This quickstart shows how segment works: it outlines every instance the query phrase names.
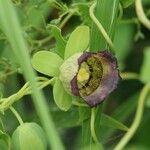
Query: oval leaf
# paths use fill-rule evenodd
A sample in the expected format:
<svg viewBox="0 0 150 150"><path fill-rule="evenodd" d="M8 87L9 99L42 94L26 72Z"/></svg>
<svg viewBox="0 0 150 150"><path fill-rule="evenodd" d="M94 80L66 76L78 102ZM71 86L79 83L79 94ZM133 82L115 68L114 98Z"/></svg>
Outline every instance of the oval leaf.
<svg viewBox="0 0 150 150"><path fill-rule="evenodd" d="M65 54L64 58L66 59L72 55L76 53L84 51L88 47L89 43L89 27L87 26L80 26L76 28L71 34L67 43L65 50Z"/></svg>
<svg viewBox="0 0 150 150"><path fill-rule="evenodd" d="M33 57L32 62L33 68L39 72L49 76L53 76L52 77L60 75L59 74L59 69L60 65L64 62L63 61L56 53L54 53L47 51L40 51L36 53L35 54Z"/></svg>
<svg viewBox="0 0 150 150"><path fill-rule="evenodd" d="M60 80L58 79L56 79L53 90L53 93L55 102L60 109L64 111L66 111L71 107L72 101L72 97L65 91L63 86Z"/></svg>

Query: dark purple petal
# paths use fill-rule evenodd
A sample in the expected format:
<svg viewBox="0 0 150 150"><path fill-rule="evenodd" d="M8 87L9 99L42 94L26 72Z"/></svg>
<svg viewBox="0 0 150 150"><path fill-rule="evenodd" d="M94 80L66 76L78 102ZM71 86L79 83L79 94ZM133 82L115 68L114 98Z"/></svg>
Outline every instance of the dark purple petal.
<svg viewBox="0 0 150 150"><path fill-rule="evenodd" d="M79 66L83 61L86 61L88 57L92 55L94 53L89 52L85 52L79 57L78 62Z"/></svg>
<svg viewBox="0 0 150 150"><path fill-rule="evenodd" d="M79 89L77 83L77 73L76 76L73 76L75 77L71 80L70 85L71 83L71 88L73 95L78 96L80 96ZM78 59L78 63L79 67L80 65L83 61L86 61L88 57L92 55L92 53L90 52L86 52L82 54Z"/></svg>
<svg viewBox="0 0 150 150"><path fill-rule="evenodd" d="M71 88L73 95L77 96L81 95L79 93L79 90L77 84L77 77L75 76L71 81Z"/></svg>
<svg viewBox="0 0 150 150"><path fill-rule="evenodd" d="M116 59L110 52L106 51L100 51L102 52L95 53L87 52L81 55L79 59L78 60L79 65L83 64L82 63L82 62L86 62L88 58L93 57L98 58L98 62L99 60L101 62L101 66L100 66L96 68L99 69L99 67L102 67L102 76L99 77L101 77L100 80L95 80L99 82L97 88L89 94L86 95L82 93L81 92L78 87L77 81L77 77L76 75L72 81L71 80L72 90L73 94L77 96L80 94L80 95L91 107L95 106L100 103L116 88L120 78L117 64L117 60ZM91 86L95 86L94 84ZM95 84L97 84L96 82ZM77 92L78 91L80 92Z"/></svg>

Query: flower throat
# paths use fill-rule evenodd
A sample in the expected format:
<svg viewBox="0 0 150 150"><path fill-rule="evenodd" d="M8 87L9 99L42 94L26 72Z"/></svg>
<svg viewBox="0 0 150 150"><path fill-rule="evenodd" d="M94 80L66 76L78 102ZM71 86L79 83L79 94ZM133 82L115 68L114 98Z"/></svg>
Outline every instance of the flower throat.
<svg viewBox="0 0 150 150"><path fill-rule="evenodd" d="M103 70L102 65L100 59L96 56L90 56L92 57L88 57L86 61L82 62L79 68L79 70L77 76L77 83L79 90L80 95L85 96L89 95L98 88L99 85L102 78Z"/></svg>

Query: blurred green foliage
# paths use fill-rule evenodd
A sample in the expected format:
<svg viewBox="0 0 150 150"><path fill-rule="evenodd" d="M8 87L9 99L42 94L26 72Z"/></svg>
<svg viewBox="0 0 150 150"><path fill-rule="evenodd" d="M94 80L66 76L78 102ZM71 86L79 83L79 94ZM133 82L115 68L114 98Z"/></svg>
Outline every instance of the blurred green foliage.
<svg viewBox="0 0 150 150"><path fill-rule="evenodd" d="M105 149L113 149L125 132L117 129L129 127L133 120L140 91L143 86L150 81L150 31L139 22L135 12L134 0L120 0L123 11L122 17L118 17L120 13L119 6L119 1L103 0L98 0L98 7L95 12L97 17L102 23L105 28L113 39L116 51L116 56L118 60L119 70L122 72L133 72L139 74L139 79L129 80L121 80L117 88L103 104L103 107L100 105L97 111L96 133ZM57 4L51 0L12 0L15 9L22 28L22 32L26 41L27 41L29 49L28 53L32 56L37 51L45 50L55 52L63 56L67 40L72 31L79 25L89 25L91 33L90 47L92 51L96 51L107 48L108 46L106 42L93 23L89 15L89 8L93 1L85 0L59 0ZM53 98L52 89L49 87L44 88L44 93L49 106L49 112L51 112L53 120L67 150L74 150L81 149L81 145L85 145L82 143L87 143L96 150L96 146L93 144L90 132L90 125L89 125L91 110L88 108L73 105L69 111L63 112L57 108ZM9 96L17 92L25 83L20 65L16 59L7 40L7 38L3 33L0 26L0 98ZM150 150L149 134L150 130L149 126L150 124L150 99L148 96L144 111L144 115L139 128L134 136L125 149L126 150ZM3 130L3 127L0 122L0 150L8 149L9 134L10 136L18 125L17 121L8 109L4 114L0 114L5 130ZM13 104L21 115L24 121L32 122L36 122L40 124L40 120L36 112L30 96L25 96L19 101ZM150 0L143 0L143 4L145 12L148 18L150 18ZM118 13L112 15L112 10ZM83 35L83 39L87 35ZM83 42L82 39L78 42ZM99 114L103 111L102 115Z"/></svg>

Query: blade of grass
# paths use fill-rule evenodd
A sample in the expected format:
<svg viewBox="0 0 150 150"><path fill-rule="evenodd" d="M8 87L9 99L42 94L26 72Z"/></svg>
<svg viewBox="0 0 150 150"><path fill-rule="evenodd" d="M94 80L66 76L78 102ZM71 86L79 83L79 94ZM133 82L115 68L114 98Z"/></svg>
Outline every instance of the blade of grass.
<svg viewBox="0 0 150 150"><path fill-rule="evenodd" d="M103 26L110 37L112 40L113 38L114 33L115 29L115 26L117 18L117 13L119 5L119 0L97 0L95 11L95 13L94 13L98 20ZM90 38L90 50L96 52L101 50L102 49L106 49L107 47L107 43L104 38L102 34L99 31L96 25L92 22ZM97 135L99 140L100 134L100 124L102 109L102 104L97 107L95 117L95 132ZM87 129L87 134L86 132L82 135L83 137L83 139L87 137L88 137L88 141L86 140L87 143L91 143L91 134ZM89 126L90 122L90 120L88 120L84 123L83 124L83 129L85 125Z"/></svg>
<svg viewBox="0 0 150 150"><path fill-rule="evenodd" d="M111 116L112 117L116 119L117 120L118 120L123 123L127 120L132 113L134 113L136 106L137 102L136 99L137 99L139 95L136 92L136 94L128 98L124 103L117 107L116 111L115 109ZM108 142L108 138L109 140L116 131L116 129L109 128L105 127L106 128L103 128L101 132L102 132L103 142L106 143Z"/></svg>
<svg viewBox="0 0 150 150"><path fill-rule="evenodd" d="M115 28L116 23L117 19L117 13L119 4L119 0L98 0L96 6L95 11L95 15L99 21L105 29L107 33L110 37L112 39L113 39ZM107 43L104 38L102 34L99 31L97 27L94 23L92 23L91 30L91 42L90 49L93 51L97 51L99 50L108 48Z"/></svg>
<svg viewBox="0 0 150 150"><path fill-rule="evenodd" d="M41 122L46 132L48 138L49 144L53 150L62 150L64 149L60 139L57 132L56 131L53 121L50 114L48 110L48 107L45 101L45 99L41 91L38 90L36 81L35 80L35 74L31 66L30 61L30 57L28 53L28 48L26 43L23 37L22 31L18 20L13 6L12 5L9 0L0 0L0 24L2 27L3 32L5 33L14 53L22 68L25 79L30 81L33 93L32 95L34 104L37 112L41 120Z"/></svg>

